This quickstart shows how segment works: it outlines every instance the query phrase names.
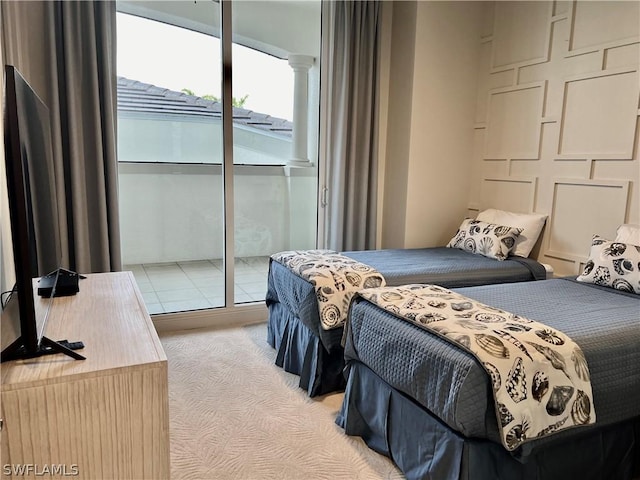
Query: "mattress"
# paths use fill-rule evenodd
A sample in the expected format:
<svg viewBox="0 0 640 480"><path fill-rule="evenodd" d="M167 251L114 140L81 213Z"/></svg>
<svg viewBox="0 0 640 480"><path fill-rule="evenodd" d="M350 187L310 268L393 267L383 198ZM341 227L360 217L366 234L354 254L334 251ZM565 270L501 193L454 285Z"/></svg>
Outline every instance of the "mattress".
<svg viewBox="0 0 640 480"><path fill-rule="evenodd" d="M544 279L547 273L541 264L533 260L520 257L512 257L504 262L456 249L441 247L418 249L397 249L343 252L344 255L371 266L384 275L388 286L397 286L410 283L433 283L450 288L499 283L519 282ZM319 337L324 347L329 351L341 348L342 329L325 330L320 327L317 302L313 285L294 274L277 262L271 262L266 299L267 306L278 302L283 304L293 317L298 318L308 328Z"/></svg>
<svg viewBox="0 0 640 480"><path fill-rule="evenodd" d="M454 289L460 293L484 303L541 322L564 332L581 346L589 365L598 425L610 424L640 415L640 296L577 282L572 279L555 279L546 281ZM484 438L500 443L488 375L471 354L453 346L445 340L388 313L358 297L352 306L345 346L345 359L360 361L392 387L405 394L429 410L450 427L468 437Z"/></svg>

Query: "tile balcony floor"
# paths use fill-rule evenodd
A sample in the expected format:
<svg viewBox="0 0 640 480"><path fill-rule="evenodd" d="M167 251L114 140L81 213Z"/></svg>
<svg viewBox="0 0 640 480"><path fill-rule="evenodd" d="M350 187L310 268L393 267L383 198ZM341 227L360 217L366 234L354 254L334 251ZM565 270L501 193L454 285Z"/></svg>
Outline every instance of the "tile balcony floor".
<svg viewBox="0 0 640 480"><path fill-rule="evenodd" d="M222 261L218 259L168 263L125 265L122 269L132 271L150 314L170 313L224 306L224 275ZM235 259L235 282L234 295L235 303L263 302L266 294L269 257L245 257Z"/></svg>

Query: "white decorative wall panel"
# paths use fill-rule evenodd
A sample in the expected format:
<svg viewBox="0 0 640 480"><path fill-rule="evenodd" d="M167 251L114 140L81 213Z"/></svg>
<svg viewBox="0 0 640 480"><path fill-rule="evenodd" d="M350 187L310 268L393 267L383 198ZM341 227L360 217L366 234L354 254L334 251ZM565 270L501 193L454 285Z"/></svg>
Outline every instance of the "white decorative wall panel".
<svg viewBox="0 0 640 480"><path fill-rule="evenodd" d="M478 81L478 90L475 120L477 124L485 122L487 113L486 112L487 103L486 98L486 92L491 88L490 83L491 78L487 76L481 76ZM491 42L484 42L480 48L480 60L483 64L487 64L490 60L491 50Z"/></svg>
<svg viewBox="0 0 640 480"><path fill-rule="evenodd" d="M548 248L546 254L550 256L577 261L584 261L588 256L592 238L595 233L608 238L614 238L617 227L625 221L629 185L629 181L618 181L566 179L558 179L554 181L552 213L549 224Z"/></svg>
<svg viewBox="0 0 640 480"><path fill-rule="evenodd" d="M520 65L541 62L547 60L549 36L549 21L552 12L551 3L535 1L523 2L496 2L493 39L493 51L492 68L496 70L515 65Z"/></svg>
<svg viewBox="0 0 640 480"><path fill-rule="evenodd" d="M484 144L475 143L473 178L479 187L469 189L469 211L491 207L550 214L537 260L552 264L558 275L576 274L588 255L592 235L614 236L617 226L622 223L640 223L640 121L640 1L612 1L596 2L580 0L576 2L536 2L496 1L488 8L494 11L492 30L479 39L485 49L489 41L492 56L481 55L481 78L478 82L478 108L476 114L476 134L484 132Z"/></svg>
<svg viewBox="0 0 640 480"><path fill-rule="evenodd" d="M535 83L522 86L498 89L490 91L489 100L485 159L535 159L539 158L540 128L544 97L544 83Z"/></svg>
<svg viewBox="0 0 640 480"><path fill-rule="evenodd" d="M510 211L526 213L532 211L534 206L536 186L536 177L494 177L482 179L480 209L493 208Z"/></svg>
<svg viewBox="0 0 640 480"><path fill-rule="evenodd" d="M562 119L562 132L558 152L561 158L631 159L633 153L634 137L638 108L639 83L638 72L634 70L577 77L567 81L565 85L565 95Z"/></svg>
<svg viewBox="0 0 640 480"><path fill-rule="evenodd" d="M636 1L624 1L620 2L604 1L582 1L575 4L573 12L573 30L571 38L570 51L599 48L624 41L640 36L640 3Z"/></svg>
<svg viewBox="0 0 640 480"><path fill-rule="evenodd" d="M569 0L564 0L562 1L556 1L554 2L553 15L563 15L570 11L571 6L572 2Z"/></svg>
<svg viewBox="0 0 640 480"><path fill-rule="evenodd" d="M604 68L608 70L629 66L637 66L640 55L640 43L636 43L607 49L605 59L605 63Z"/></svg>

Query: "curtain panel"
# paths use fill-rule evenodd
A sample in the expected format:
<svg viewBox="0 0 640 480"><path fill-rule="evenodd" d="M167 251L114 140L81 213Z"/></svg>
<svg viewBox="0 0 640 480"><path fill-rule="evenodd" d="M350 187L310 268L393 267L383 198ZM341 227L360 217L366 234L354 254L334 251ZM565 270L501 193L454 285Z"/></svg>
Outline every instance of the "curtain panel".
<svg viewBox="0 0 640 480"><path fill-rule="evenodd" d="M327 100L323 125L326 131L321 133L324 143L327 194L324 209L325 235L325 247L340 251L374 249L376 240L377 180L378 158L378 97L380 34L380 1L325 1L323 5L323 68L328 69L326 90Z"/></svg>
<svg viewBox="0 0 640 480"><path fill-rule="evenodd" d="M3 61L16 66L38 93L50 110L60 218L63 244L63 264L80 273L88 273L121 270L121 259L118 211L116 134L117 105L116 80L116 13L114 1L34 1L30 2L2 1L1 7Z"/></svg>

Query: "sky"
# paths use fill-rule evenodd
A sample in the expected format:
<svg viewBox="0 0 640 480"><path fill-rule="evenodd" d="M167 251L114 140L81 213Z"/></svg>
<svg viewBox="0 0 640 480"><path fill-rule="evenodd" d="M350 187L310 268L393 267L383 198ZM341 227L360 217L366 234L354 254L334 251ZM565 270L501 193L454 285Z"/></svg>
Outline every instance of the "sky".
<svg viewBox="0 0 640 480"><path fill-rule="evenodd" d="M197 95L210 94L220 98L221 85L220 44L217 38L189 30L121 13L117 13L117 73L121 76L177 91L187 88ZM275 117L293 120L293 71L286 60L282 60L242 46L234 44L232 52L233 70L233 97L238 98L248 95L244 108Z"/></svg>

